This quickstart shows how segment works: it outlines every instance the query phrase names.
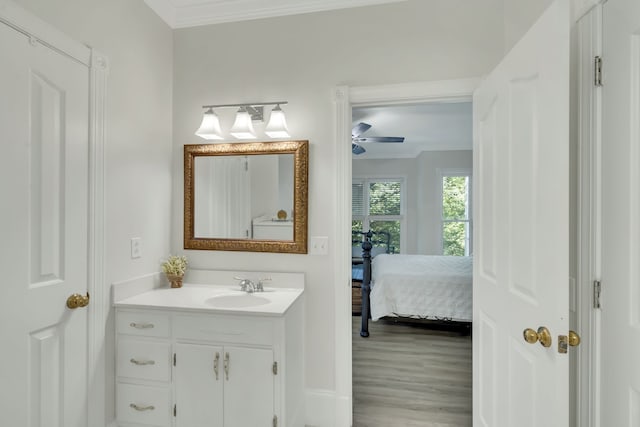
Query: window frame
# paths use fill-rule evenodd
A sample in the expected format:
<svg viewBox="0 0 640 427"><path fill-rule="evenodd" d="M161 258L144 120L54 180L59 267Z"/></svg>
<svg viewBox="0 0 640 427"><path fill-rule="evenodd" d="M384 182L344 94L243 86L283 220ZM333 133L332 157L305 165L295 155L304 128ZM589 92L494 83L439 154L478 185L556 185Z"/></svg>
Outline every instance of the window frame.
<svg viewBox="0 0 640 427"><path fill-rule="evenodd" d="M352 176L352 184L362 183L363 187L363 193L364 203L363 205L365 213L363 216L353 216L353 193L351 197L352 210L351 223L355 220L362 220L363 231L369 229L371 222L382 221L400 221L400 247L395 249L400 253L406 253L406 187L407 177L394 175L369 175L365 176ZM370 204L369 189L369 184L375 182L398 182L400 185L400 215L369 215Z"/></svg>
<svg viewBox="0 0 640 427"><path fill-rule="evenodd" d="M445 223L460 222L468 222L468 245L465 245L465 256L471 256L473 252L473 178L472 169L468 168L443 168L437 169L438 179L438 189L437 193L438 197L437 203L439 215L439 242L440 254L444 256L444 227ZM446 177L468 177L467 199L468 213L466 220L457 219L453 220L444 218L443 213L444 208L443 199L443 179Z"/></svg>

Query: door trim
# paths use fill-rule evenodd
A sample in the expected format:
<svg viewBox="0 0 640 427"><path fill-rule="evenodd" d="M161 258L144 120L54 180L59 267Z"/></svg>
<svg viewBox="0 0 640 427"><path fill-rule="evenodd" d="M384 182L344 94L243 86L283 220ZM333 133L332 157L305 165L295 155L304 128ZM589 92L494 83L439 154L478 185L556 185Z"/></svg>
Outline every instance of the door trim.
<svg viewBox="0 0 640 427"><path fill-rule="evenodd" d="M88 277L87 290L91 296L91 303L88 308L89 321L87 342L88 348L88 375L87 379L88 403L88 427L105 427L105 399L106 377L104 352L105 332L109 299L106 298L104 273L105 259L104 243L105 229L105 198L104 183L106 91L107 87L108 65L107 57L87 46L69 37L52 26L19 6L11 0L0 0L0 22L29 37L47 47L86 66L89 74L89 136L89 182Z"/></svg>
<svg viewBox="0 0 640 427"><path fill-rule="evenodd" d="M105 223L105 152L107 85L109 62L107 57L94 49L92 51L90 72L89 153L89 191L89 281L88 288L94 303L90 305L89 316L88 357L89 376L88 381L88 427L105 427L106 418L106 360L105 356L106 326L110 310L110 300L105 283Z"/></svg>
<svg viewBox="0 0 640 427"><path fill-rule="evenodd" d="M602 1L593 0L594 5L576 22L576 56L577 96L572 102L577 112L575 129L578 149L577 216L578 220L577 237L577 328L585 338L585 345L578 347L577 362L577 376L576 425L591 427L600 427L600 309L594 309L593 288L593 281L601 279L601 110L602 88L594 86L594 68L593 63L595 56L602 56Z"/></svg>
<svg viewBox="0 0 640 427"><path fill-rule="evenodd" d="M346 426L352 425L352 387L351 276L350 260L351 248L351 200L352 158L350 141L352 105L390 105L421 102L438 102L471 101L473 92L480 82L479 78L463 79L419 82L374 86L339 86L334 89L334 98L336 119L335 126L336 178L336 225L333 238L336 243L334 253L335 274L334 278L335 310L335 380L336 394L335 425Z"/></svg>

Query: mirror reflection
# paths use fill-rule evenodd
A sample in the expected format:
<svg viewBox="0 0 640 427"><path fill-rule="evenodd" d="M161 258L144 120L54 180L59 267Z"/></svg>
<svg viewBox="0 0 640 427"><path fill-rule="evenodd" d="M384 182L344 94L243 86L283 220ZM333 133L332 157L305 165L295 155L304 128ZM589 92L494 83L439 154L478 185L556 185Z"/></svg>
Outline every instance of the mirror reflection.
<svg viewBox="0 0 640 427"><path fill-rule="evenodd" d="M273 252L286 253L307 253L308 165L308 141L302 141L184 145L184 249L190 249Z"/></svg>
<svg viewBox="0 0 640 427"><path fill-rule="evenodd" d="M266 154L266 155L206 157L196 157L194 161L194 236L204 238L293 240L294 162L294 154Z"/></svg>

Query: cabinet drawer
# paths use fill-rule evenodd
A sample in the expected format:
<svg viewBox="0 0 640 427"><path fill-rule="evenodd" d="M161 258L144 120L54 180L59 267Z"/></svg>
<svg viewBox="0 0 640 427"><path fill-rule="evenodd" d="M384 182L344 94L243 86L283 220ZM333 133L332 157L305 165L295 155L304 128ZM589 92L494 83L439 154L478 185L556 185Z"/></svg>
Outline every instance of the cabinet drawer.
<svg viewBox="0 0 640 427"><path fill-rule="evenodd" d="M174 336L178 339L189 339L214 342L219 343L240 343L264 345L272 345L274 340L274 326L272 320L258 317L210 316L203 317L193 316L175 316L173 324L174 332Z"/></svg>
<svg viewBox="0 0 640 427"><path fill-rule="evenodd" d="M138 379L164 381L169 381L170 377L170 346L168 342L161 342L141 341L132 337L120 337L118 341L117 362L116 367L118 376Z"/></svg>
<svg viewBox="0 0 640 427"><path fill-rule="evenodd" d="M122 312L118 311L116 318L116 328L118 333L123 334L143 336L154 337L169 337L169 320L168 316L154 313L148 313L143 311L137 312Z"/></svg>
<svg viewBox="0 0 640 427"><path fill-rule="evenodd" d="M171 415L170 392L168 387L151 387L117 383L117 391L116 408L118 421L121 423L133 423L151 426L164 427L169 427L171 424Z"/></svg>

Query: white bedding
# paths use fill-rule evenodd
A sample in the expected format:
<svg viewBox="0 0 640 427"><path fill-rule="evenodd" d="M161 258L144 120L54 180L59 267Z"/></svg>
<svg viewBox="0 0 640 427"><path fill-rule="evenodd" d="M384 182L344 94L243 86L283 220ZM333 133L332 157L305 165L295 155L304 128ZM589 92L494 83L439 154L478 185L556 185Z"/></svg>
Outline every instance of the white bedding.
<svg viewBox="0 0 640 427"><path fill-rule="evenodd" d="M372 260L371 316L374 321L384 316L395 316L421 318L439 320L472 321L472 258L470 257L380 254Z"/></svg>

